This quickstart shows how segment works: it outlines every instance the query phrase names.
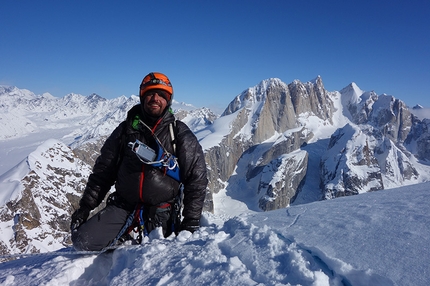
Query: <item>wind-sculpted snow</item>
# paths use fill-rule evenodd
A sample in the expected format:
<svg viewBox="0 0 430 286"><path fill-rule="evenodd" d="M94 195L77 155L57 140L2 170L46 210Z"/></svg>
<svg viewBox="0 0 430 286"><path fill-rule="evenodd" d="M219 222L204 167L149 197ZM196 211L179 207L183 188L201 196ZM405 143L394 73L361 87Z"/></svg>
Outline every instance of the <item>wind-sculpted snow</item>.
<svg viewBox="0 0 430 286"><path fill-rule="evenodd" d="M259 228L241 218L227 220L223 227L207 226L194 235L184 231L177 237L163 239L154 234L142 246L124 246L114 251L88 257L72 256L49 256L34 258L26 258L19 261L0 264L3 274L3 285L23 284L28 285L145 285L273 285L281 284L326 285L330 282L334 285L342 285L343 279L347 281L349 273L366 282L386 282L390 280L355 269L341 261L326 257L317 249L304 249L267 225ZM343 269L338 275L330 266ZM32 266L25 268L17 266L24 263Z"/></svg>
<svg viewBox="0 0 430 286"><path fill-rule="evenodd" d="M18 259L0 264L0 285L328 285L427 285L430 280L430 274L427 270L430 260L430 227L430 206L426 200L430 183L419 185L302 205L280 210L262 213L246 212L232 218L228 215L238 202L224 198L224 209L218 209L218 215L205 214L202 228L193 234L186 232L164 239L159 231L147 237L142 245L121 247L114 251L97 255L60 255L62 250L56 253Z"/></svg>

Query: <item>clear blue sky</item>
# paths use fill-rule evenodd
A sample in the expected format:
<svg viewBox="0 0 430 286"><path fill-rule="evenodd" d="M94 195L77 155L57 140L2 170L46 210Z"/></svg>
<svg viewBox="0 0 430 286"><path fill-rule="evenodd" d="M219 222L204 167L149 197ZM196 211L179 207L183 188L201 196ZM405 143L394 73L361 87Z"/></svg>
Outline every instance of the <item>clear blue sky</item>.
<svg viewBox="0 0 430 286"><path fill-rule="evenodd" d="M279 0L213 1L146 1L140 0L110 1L4 0L1 5L0 28L0 83L28 89L39 95L47 91L58 98L72 92L84 95L96 93L106 98L137 94L141 78L150 71L159 71L168 75L173 84L176 100L200 106L224 108L237 94L267 78L276 77L288 84L297 78L304 83L320 75L328 91L339 90L353 82L366 91L373 90L378 94L387 93L404 101L409 105L421 104L430 108L429 84L430 80L430 0L352 1L284 1Z"/></svg>

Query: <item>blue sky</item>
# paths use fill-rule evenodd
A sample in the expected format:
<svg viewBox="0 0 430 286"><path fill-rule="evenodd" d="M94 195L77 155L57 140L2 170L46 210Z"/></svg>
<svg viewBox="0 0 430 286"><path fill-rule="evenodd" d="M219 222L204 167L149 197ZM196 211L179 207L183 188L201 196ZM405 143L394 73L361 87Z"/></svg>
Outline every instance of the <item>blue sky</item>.
<svg viewBox="0 0 430 286"><path fill-rule="evenodd" d="M320 75L328 91L340 90L353 81L363 90L390 94L412 106L418 103L430 108L429 84L430 74L430 0L355 1L275 1L271 0L223 1L87 1L5 0L1 6L0 28L2 39L0 43L0 83L28 89L39 95L47 91L58 98L72 92L84 95L96 93L106 98L135 94L144 75L151 71L159 71L167 74L173 84L176 100L207 107L224 109L235 96L264 79L276 77L287 83L297 79L303 82L309 81Z"/></svg>

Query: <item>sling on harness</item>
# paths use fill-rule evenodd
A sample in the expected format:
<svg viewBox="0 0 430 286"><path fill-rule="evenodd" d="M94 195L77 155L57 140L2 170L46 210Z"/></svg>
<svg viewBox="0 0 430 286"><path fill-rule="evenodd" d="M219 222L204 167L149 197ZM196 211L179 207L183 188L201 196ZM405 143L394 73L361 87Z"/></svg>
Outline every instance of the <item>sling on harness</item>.
<svg viewBox="0 0 430 286"><path fill-rule="evenodd" d="M159 168L164 171L167 175L180 182L179 167L177 162L177 158L166 150L159 139L145 123L139 119L139 122L149 129L154 137L158 147L158 152L155 152L154 150L138 140L134 142L129 142L128 145L132 150L136 154L140 161L151 166ZM175 136L174 135L173 131L169 125L170 132L171 136ZM174 147L175 150L175 144Z"/></svg>
<svg viewBox="0 0 430 286"><path fill-rule="evenodd" d="M148 231L145 227L144 212L150 207L141 203L136 206L133 212L129 214L124 225L119 232L115 238L108 246L109 247L114 246L123 242L130 239L134 239L137 244L141 244L143 236L148 236ZM165 203L159 206L156 206L156 209L170 208L171 214L171 232L177 235L180 231L181 211L182 204L183 198L183 186L181 185L179 193L172 203ZM138 234L136 239L133 238L129 235L132 231Z"/></svg>

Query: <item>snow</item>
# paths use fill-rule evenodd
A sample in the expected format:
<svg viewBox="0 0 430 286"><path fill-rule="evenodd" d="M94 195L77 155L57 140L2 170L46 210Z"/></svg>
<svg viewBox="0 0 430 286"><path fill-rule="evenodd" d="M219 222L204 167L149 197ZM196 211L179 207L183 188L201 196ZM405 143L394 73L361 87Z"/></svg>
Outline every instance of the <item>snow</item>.
<svg viewBox="0 0 430 286"><path fill-rule="evenodd" d="M34 151L27 155L27 158L23 160L14 167L0 176L0 206L4 206L8 202L21 196L22 187L21 180L27 175L30 170L44 169L48 164L53 167L73 168L73 164L66 160L54 161L43 158L43 154L48 149L57 144L63 148L63 151L70 151L66 145L55 139L49 139L41 143ZM25 147L15 147L24 153L29 148ZM45 180L43 172L39 173L43 180ZM50 183L47 179L45 183ZM44 156L49 156L45 154Z"/></svg>
<svg viewBox="0 0 430 286"><path fill-rule="evenodd" d="M421 120L425 119L426 118L430 118L430 108L425 108L417 109L409 108L410 112L414 114L416 116Z"/></svg>
<svg viewBox="0 0 430 286"><path fill-rule="evenodd" d="M430 209L427 198L430 182L418 185L311 203L263 213L248 211L232 215L240 203L221 193L214 200L224 200L215 214L204 213L202 228L193 234L185 231L164 239L160 232L151 233L140 246L122 246L115 251L98 255L61 255L67 248L52 254L22 258L0 264L0 285L428 285L430 278L428 267L430 260Z"/></svg>
<svg viewBox="0 0 430 286"><path fill-rule="evenodd" d="M1 189L0 196L0 206L4 205L8 202L15 199L19 198L21 194L21 179L29 172L29 168L25 161L23 161L0 177L0 185Z"/></svg>
<svg viewBox="0 0 430 286"><path fill-rule="evenodd" d="M48 237L40 242L39 249L49 251L53 249L58 251L9 260L0 256L0 285L347 285L429 285L430 281L430 206L428 202L430 182L325 201L309 202L319 200L318 193L313 190L319 189L319 161L325 154L329 139L325 134L331 134L336 126L343 126L349 122L342 116L344 112L339 98L333 125L325 125L314 116L305 116L299 119L312 130L317 130L315 139L302 148L309 154L307 181L292 207L268 212L256 212L254 206L256 201L244 179L237 175L226 184L224 189L214 195L214 213L204 213L200 230L194 233L182 232L165 239L159 231L152 232L140 246L122 246L114 251L96 255L70 254L71 248L62 248L60 241ZM67 128L59 129L45 126L61 124L61 120L42 125L40 119L35 121L38 127L37 133L28 134L24 137L0 141L0 183L0 206L20 195L20 190L15 186L27 171L29 162L23 159L33 152L39 153L56 142L45 138L55 138L70 144L79 124L85 131L85 122L75 117L76 124ZM233 113L218 120L211 126L196 133L205 151L216 145L231 131L231 124L237 114ZM0 224L0 241L8 241L15 234L10 222ZM347 100L359 101L363 92L352 83ZM250 160L242 160L241 165L257 159L261 151L256 147L254 154L247 155ZM234 193L230 189L240 190L242 194ZM35 232L47 232L42 229L34 229ZM70 98L81 98L71 93ZM47 163L39 157L38 162ZM267 142L279 138L275 136ZM294 155L304 155L301 151Z"/></svg>
<svg viewBox="0 0 430 286"><path fill-rule="evenodd" d="M231 122L236 118L236 114L232 114L225 116L221 117L208 127L197 132L196 135L199 141L202 146L203 150L207 150L219 144L224 136L226 136L231 130Z"/></svg>

